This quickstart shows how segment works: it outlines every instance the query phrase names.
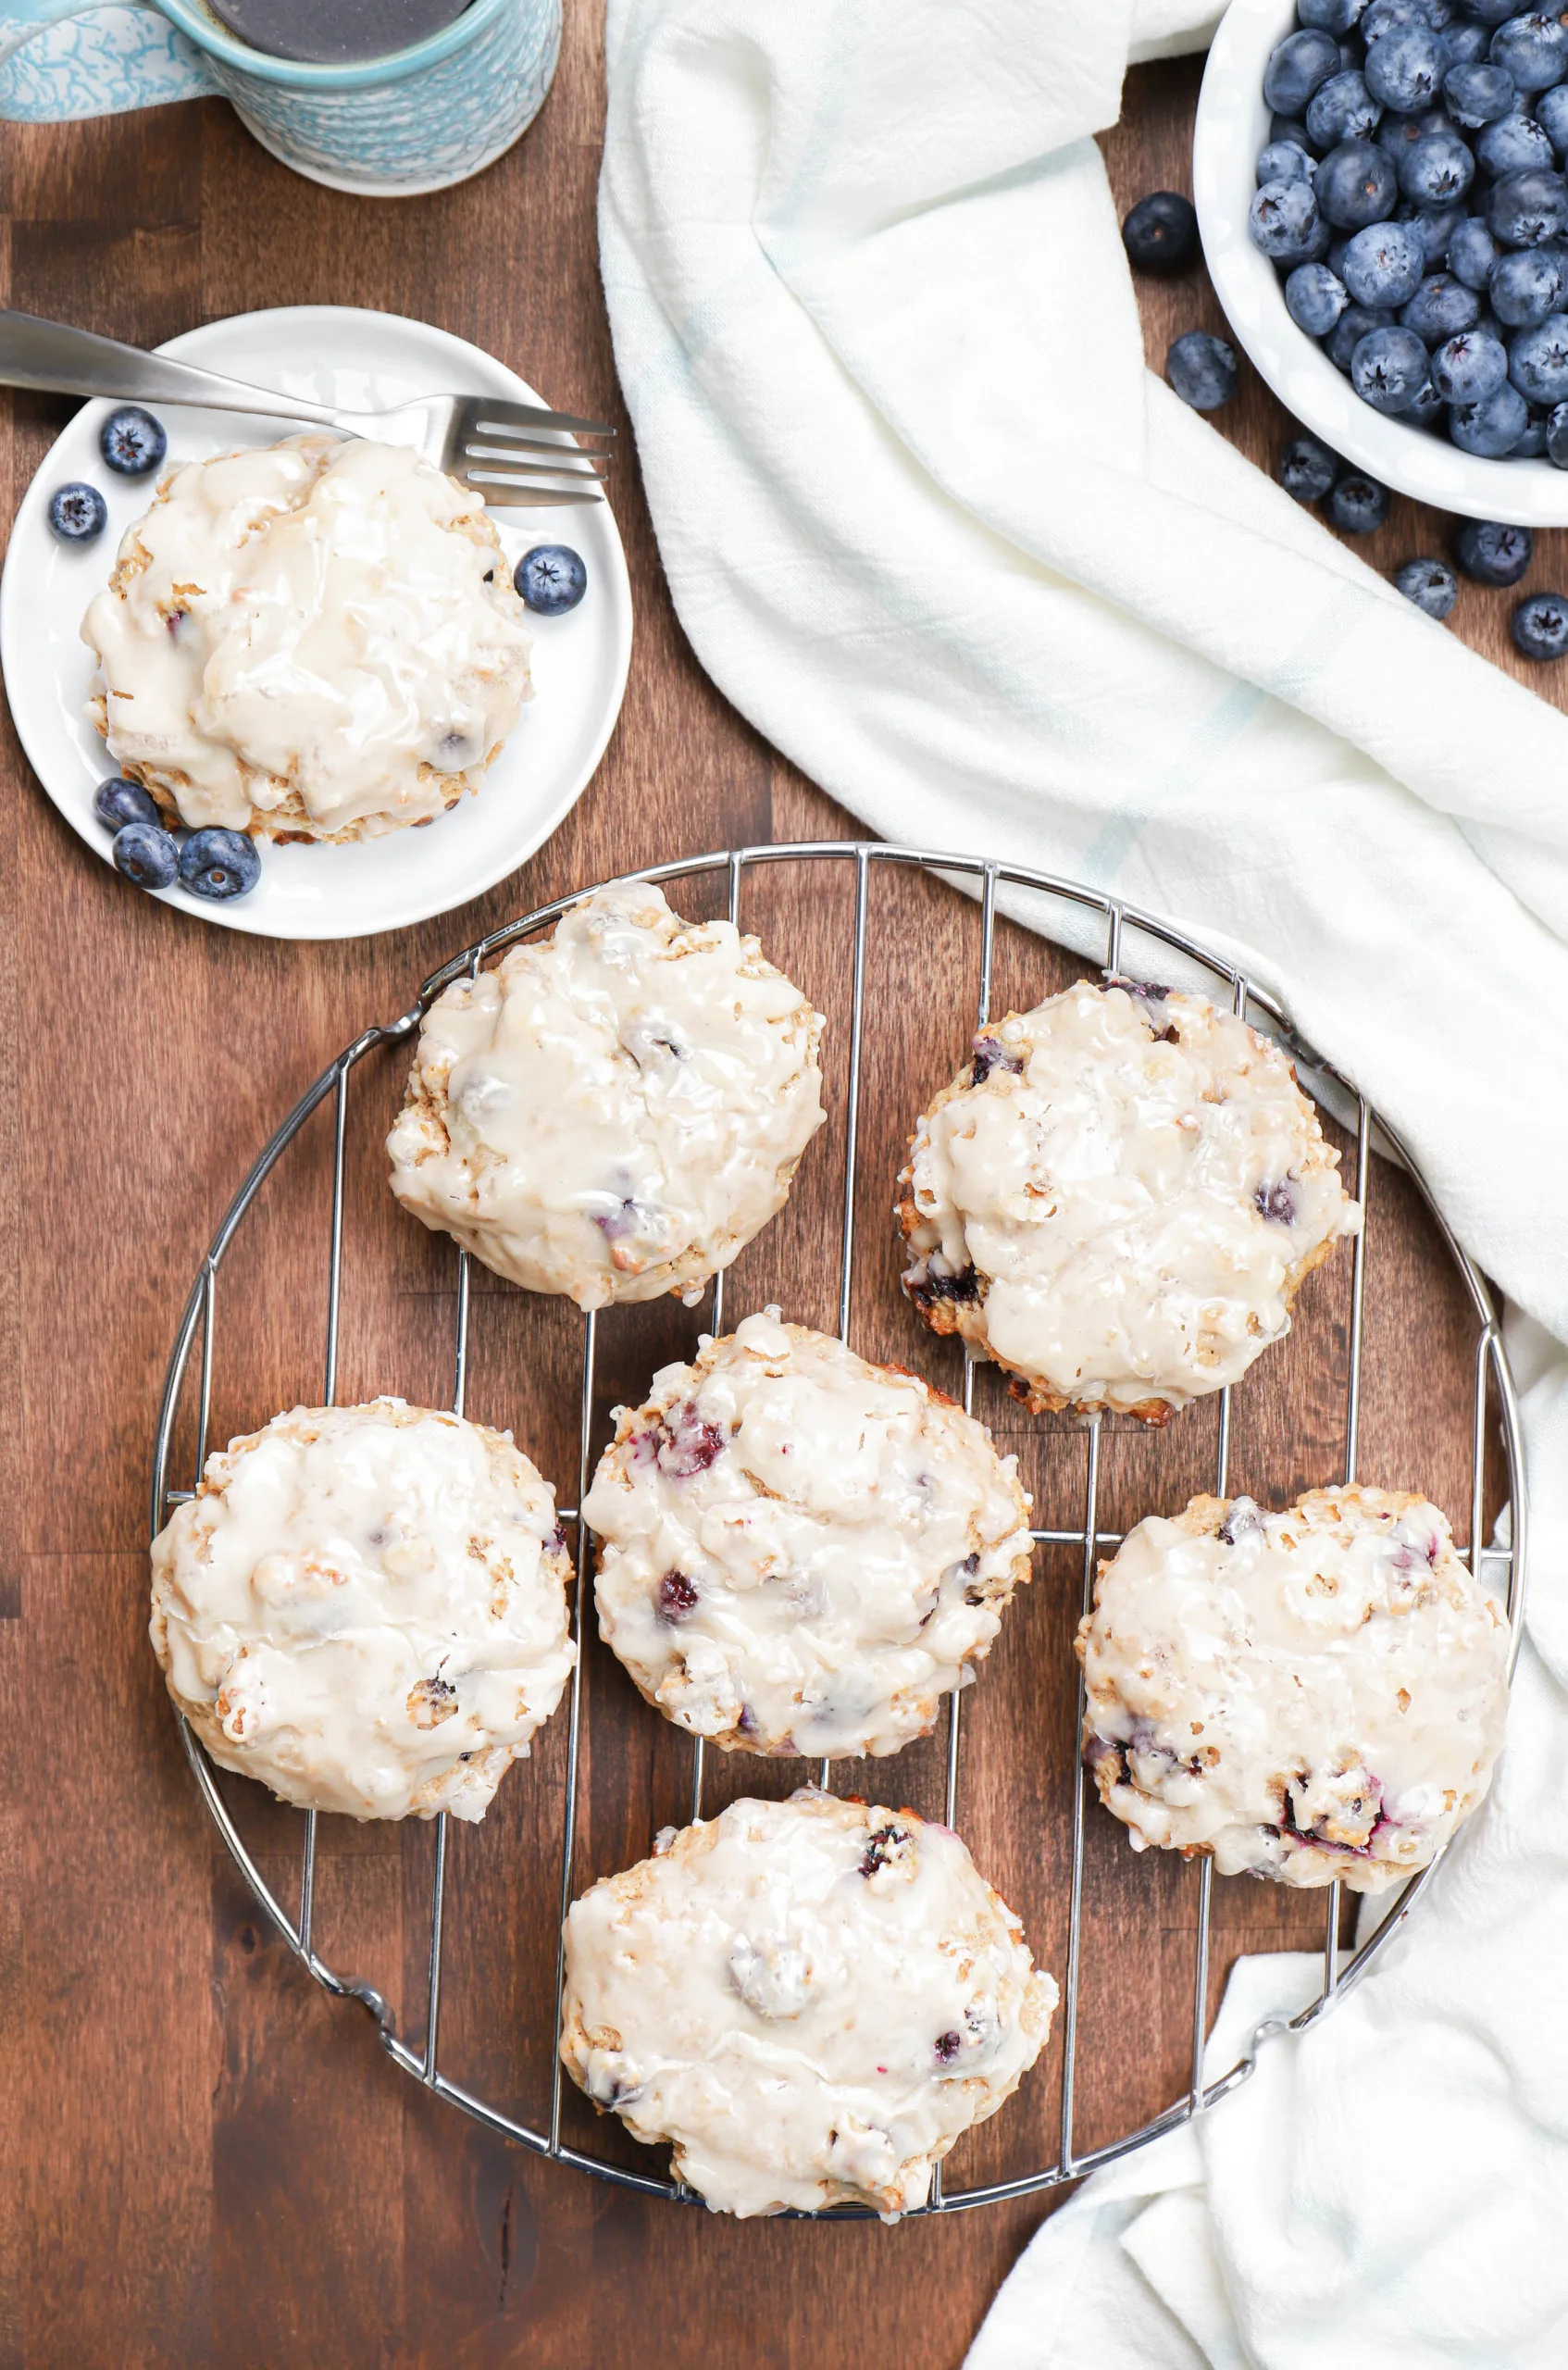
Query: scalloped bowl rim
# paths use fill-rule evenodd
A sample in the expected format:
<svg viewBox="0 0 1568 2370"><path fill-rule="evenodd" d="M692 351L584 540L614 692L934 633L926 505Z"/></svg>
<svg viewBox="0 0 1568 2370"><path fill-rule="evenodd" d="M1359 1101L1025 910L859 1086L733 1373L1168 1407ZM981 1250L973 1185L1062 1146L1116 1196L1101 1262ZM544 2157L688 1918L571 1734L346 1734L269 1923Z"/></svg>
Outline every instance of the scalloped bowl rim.
<svg viewBox="0 0 1568 2370"><path fill-rule="evenodd" d="M1454 514L1542 528L1568 525L1568 474L1545 459L1487 460L1465 455L1447 441L1378 414L1363 404L1321 349L1290 319L1274 266L1252 244L1246 227L1258 151L1264 143L1270 113L1263 95L1263 75L1269 53L1294 23L1294 0L1232 0L1213 41L1203 75L1194 131L1193 173L1194 199L1208 271L1230 328L1260 375L1296 419L1344 457L1400 493Z"/></svg>

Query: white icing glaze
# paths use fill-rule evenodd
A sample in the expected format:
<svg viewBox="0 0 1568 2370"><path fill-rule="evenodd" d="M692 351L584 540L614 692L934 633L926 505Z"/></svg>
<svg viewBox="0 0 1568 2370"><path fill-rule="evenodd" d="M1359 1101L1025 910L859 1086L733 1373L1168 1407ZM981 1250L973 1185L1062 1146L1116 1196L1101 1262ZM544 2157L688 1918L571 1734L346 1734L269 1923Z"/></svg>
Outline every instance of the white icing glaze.
<svg viewBox="0 0 1568 2370"><path fill-rule="evenodd" d="M403 1112L388 1141L393 1194L429 1228L447 1231L492 1268L530 1291L568 1293L584 1310L679 1290L690 1302L783 1204L800 1154L824 1120L816 1048L822 1017L729 922L688 925L672 913L656 886L635 883L600 890L564 916L550 942L513 949L496 968L450 985L425 1016Z"/></svg>
<svg viewBox="0 0 1568 2370"><path fill-rule="evenodd" d="M181 467L120 543L118 581L91 603L81 630L100 660L110 755L173 792L184 823L242 829L296 792L305 814L289 813L287 827L324 836L369 822L383 830L440 815L457 785L474 786L531 694L524 611L484 518L483 501L412 452L365 442L308 435Z"/></svg>
<svg viewBox="0 0 1568 2370"><path fill-rule="evenodd" d="M676 2172L715 2208L743 2216L865 2201L889 2220L926 2202L932 2167L964 2130L997 2111L1044 2047L1058 1993L1051 1976L1034 1970L1018 1922L982 1878L956 1834L914 1816L803 1791L783 1803L740 1800L716 1818L660 1838L656 1857L596 1885L572 1906L566 1921L561 2057L579 2086L645 2142L674 2139Z"/></svg>
<svg viewBox="0 0 1568 2370"><path fill-rule="evenodd" d="M1312 1493L1283 1513L1262 1515L1251 1500L1196 1499L1182 1517L1143 1520L1101 1573L1078 1640L1089 1690L1084 1745L1104 1802L1128 1826L1133 1843L1211 1852L1222 1875L1251 1871L1302 1887L1339 1880L1354 1890L1377 1892L1425 1865L1485 1794L1504 1728L1508 1631L1500 1612L1456 1555L1445 1516L1421 1497L1354 1488Z"/></svg>
<svg viewBox="0 0 1568 2370"><path fill-rule="evenodd" d="M1014 1582L1029 1576L1028 1500L1017 1483L1015 1457L1000 1458L983 1427L913 1377L868 1364L834 1339L778 1321L773 1309L747 1318L728 1341L704 1340L696 1365L665 1367L641 1409L623 1411L583 1510L602 1543L596 1593L601 1632L646 1696L680 1727L733 1749L820 1756L890 1753L934 1726L940 1694L966 1682L995 1637Z"/></svg>
<svg viewBox="0 0 1568 2370"><path fill-rule="evenodd" d="M481 1818L505 1769L555 1707L575 1659L566 1607L567 1559L555 1524L554 1491L505 1434L386 1397L362 1406L292 1410L208 1458L197 1498L180 1506L153 1545L152 1642L173 1695L215 1759L300 1806L376 1819L449 1811L468 1821Z"/></svg>
<svg viewBox="0 0 1568 2370"><path fill-rule="evenodd" d="M1337 1237L1358 1230L1361 1210L1342 1191L1332 1153L1284 1054L1244 1023L1197 996L1079 984L1024 1015L1012 1015L977 1037L977 1067L991 1062L988 1076L949 1091L917 1124L902 1213L915 1259L904 1282L932 1316L1037 1387L1038 1402L1162 1412L1239 1379L1261 1351L1289 1329L1289 1299L1301 1274Z"/></svg>

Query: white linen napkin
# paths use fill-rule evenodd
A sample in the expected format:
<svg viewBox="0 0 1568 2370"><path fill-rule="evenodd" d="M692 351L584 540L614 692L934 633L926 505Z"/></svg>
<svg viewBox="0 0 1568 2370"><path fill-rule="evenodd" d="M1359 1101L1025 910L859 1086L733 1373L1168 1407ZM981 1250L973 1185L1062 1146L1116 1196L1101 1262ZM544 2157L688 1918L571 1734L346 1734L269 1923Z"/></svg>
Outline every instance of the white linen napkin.
<svg viewBox="0 0 1568 2370"><path fill-rule="evenodd" d="M1425 619L1144 369L1136 307L1093 131L1114 120L1126 62L1205 39L1216 11L1200 0L611 0L600 243L616 356L675 605L701 659L733 703L795 762L884 835L1071 873L1187 923L1288 1000L1305 1033L1355 1077L1411 1143L1462 1240L1512 1297L1536 1503L1532 1624L1500 1780L1389 1964L1302 2040L1272 2042L1253 2081L1179 2142L1093 2182L1037 2238L975 2348L976 2366L1171 2363L1521 2364L1568 2358L1568 2250L1538 2244L1541 2205L1568 2183L1568 2062L1542 2014L1542 1973L1568 1959L1568 1899L1546 1823L1568 1752L1568 1252L1562 1218L1568 1166L1568 722ZM1238 2026L1298 1970L1265 1960L1238 1972L1226 2009Z"/></svg>

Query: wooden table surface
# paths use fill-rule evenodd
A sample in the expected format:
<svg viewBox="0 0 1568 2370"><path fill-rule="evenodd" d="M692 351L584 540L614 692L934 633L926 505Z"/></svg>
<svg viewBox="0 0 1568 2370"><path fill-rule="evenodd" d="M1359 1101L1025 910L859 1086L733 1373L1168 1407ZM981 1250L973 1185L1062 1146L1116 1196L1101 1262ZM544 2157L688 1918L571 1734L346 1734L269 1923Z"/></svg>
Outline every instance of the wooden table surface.
<svg viewBox="0 0 1568 2370"><path fill-rule="evenodd" d="M214 1223L276 1120L336 1051L482 928L626 867L743 842L852 835L850 819L755 737L701 673L672 617L626 438L615 479L639 617L628 698L604 767L575 813L523 872L469 909L394 938L296 947L230 933L139 898L84 852L39 792L5 726L5 1297L4 1561L0 1565L0 2370L243 2362L284 2365L746 2364L748 2370L957 2361L1047 2199L903 2227L732 2224L541 2164L425 2094L385 2060L367 2015L312 1986L256 1910L198 1803L145 1637L145 1505L152 1417L178 1312ZM498 354L573 410L620 419L593 241L603 75L596 10L572 7L558 83L529 140L476 184L384 206L335 196L283 171L216 101L55 131L5 131L6 302L150 344L212 317L273 305L346 302L424 317ZM558 1721L477 1830L454 1831L443 2065L534 2114L548 2084L554 1843L565 1762ZM899 1302L886 1207L901 1128L962 1055L977 931L971 906L913 876L877 889L870 972L856 1341L952 1384L955 1371ZM1060 1971L1070 1799L1075 1556L1053 1550L1016 1607L967 1714L962 1824L1046 1961ZM1185 2087L1197 1872L1131 1855L1098 1813L1089 1821L1078 2144L1126 2131ZM1363 1474L1432 1490L1468 1528L1468 1330L1460 1292L1408 1185L1376 1167ZM392 1211L375 1149L401 1082L395 1061L366 1073L352 1135L343 1391L445 1395L454 1303L451 1252ZM844 1079L846 878L810 894L782 876L748 886L746 917L829 1012L834 1129L807 1161L789 1213L737 1269L732 1314L778 1292L804 1319L833 1321ZM218 1329L217 1439L317 1388L322 1317L318 1230L327 1167L317 1134L260 1211ZM1343 1456L1348 1257L1310 1280L1293 1337L1238 1398L1233 1478L1262 1494L1332 1478ZM330 1959L385 1984L404 2030L420 2031L431 1832L323 1822L317 1934ZM645 1851L652 1824L681 1814L687 1758L591 1648L578 1884ZM471 1414L518 1424L543 1467L575 1491L576 1316L500 1287L476 1292ZM1108 1427L1101 1519L1114 1528L1208 1482L1215 1439L1212 1407L1158 1438ZM1185 181L1195 68L1139 73L1107 151L1120 199ZM1066 1422L1030 1423L983 1378L978 1407L1021 1454L1042 1522L1078 1521L1086 1436ZM1016 2102L952 2161L955 2183L1053 2160L1061 2037ZM1322 1911L1256 1885L1217 1885L1211 2005L1237 1950L1319 1941ZM692 1336L674 1304L602 1328L600 1413ZM69 406L20 397L2 428L13 506ZM937 1741L840 1785L938 1807L942 1748ZM997 996L1028 1002L1077 967L1004 929ZM1144 293L1153 358L1176 329L1219 319L1199 275ZM283 1888L296 1882L297 1825L237 1787L263 1865ZM1382 566L1441 544L1441 524L1400 502L1369 553ZM1454 629L1495 656L1505 652L1508 598L1465 587ZM1252 380L1221 426L1266 459L1284 418ZM798 1769L725 1766L706 1800L788 1787ZM637 2159L569 2101L572 2138ZM944 986L901 1020L911 977Z"/></svg>

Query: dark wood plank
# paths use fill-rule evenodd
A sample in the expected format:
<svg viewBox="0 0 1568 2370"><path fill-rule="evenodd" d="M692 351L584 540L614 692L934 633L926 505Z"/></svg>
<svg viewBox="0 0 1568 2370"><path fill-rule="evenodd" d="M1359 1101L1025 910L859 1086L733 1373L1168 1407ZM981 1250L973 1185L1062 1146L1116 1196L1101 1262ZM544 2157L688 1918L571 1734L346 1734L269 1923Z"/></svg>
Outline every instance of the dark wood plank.
<svg viewBox="0 0 1568 2370"><path fill-rule="evenodd" d="M0 2370L153 2364L630 2365L653 2355L818 2370L898 2358L954 2364L1046 2200L906 2228L735 2225L543 2164L424 2095L384 2060L365 2014L312 1988L259 1915L195 1801L144 1640L144 1504L151 1416L178 1310L205 1240L259 1141L325 1061L458 944L516 910L628 866L748 840L848 837L850 818L764 745L703 678L672 616L627 438L616 474L639 620L628 699L603 769L571 818L522 873L465 911L393 939L290 948L212 929L137 899L77 848L0 726L8 864L0 872L5 1357L0 1477L16 1514L0 1533L0 2031L8 2112L0 2121ZM216 104L6 138L0 150L6 301L149 343L213 316L279 303L353 302L427 318L498 353L566 405L619 418L592 223L604 81L598 10L571 9L559 82L529 139L482 181L428 200L375 206L289 176ZM516 2114L546 2114L565 1723L554 1723L480 1830L452 1835L442 2065ZM954 1388L958 1367L897 1297L890 1181L913 1111L963 1055L977 933L975 910L932 881L878 879L868 987L856 1339ZM1045 1553L965 1710L962 1818L977 1853L1056 1966L1064 1944L1076 1558ZM1127 2128L1184 2084L1197 1877L1162 1858L1130 1865L1118 1830L1089 1824L1079 2144ZM1464 1319L1432 1233L1401 1179L1378 1172L1363 1470L1423 1484L1465 1516L1469 1382ZM402 1086L391 1059L356 1079L350 1143L342 1388L442 1399L451 1386L453 1255L392 1207L376 1149ZM265 1196L221 1280L216 1439L320 1388L328 1127L319 1119ZM788 1213L735 1268L730 1315L775 1297L810 1322L835 1321L847 1040L846 877L793 884L780 872L747 883L745 918L831 1016L827 1070L836 1125L807 1158ZM317 1937L330 1962L383 1985L403 2034L423 2034L432 1834L322 1822ZM1238 1397L1233 1472L1262 1492L1326 1478L1341 1454L1348 1261L1312 1279L1294 1336ZM635 1856L689 1799L689 1754L590 1638L578 1883ZM469 1411L510 1425L574 1496L579 1318L479 1278ZM1138 74L1106 152L1119 199L1184 179L1195 69ZM1109 1428L1101 1508L1115 1527L1209 1480L1214 1412L1200 1408L1162 1440ZM1022 1459L1043 1521L1077 1520L1084 1436L1067 1422L1029 1423L986 1376L977 1403ZM1055 2152L1060 2039L1017 2101L954 2159L957 2180L1016 2172ZM693 1341L696 1320L670 1304L604 1326L598 1417ZM1318 1910L1263 1887L1219 1886L1212 1997L1236 1951L1317 1940ZM15 504L67 407L30 397L0 410L0 476ZM999 937L997 1003L1030 1001L1080 967L1011 929ZM299 1821L236 1784L248 1834L285 1901L296 1898ZM937 1808L941 1740L839 1782ZM1151 352L1216 312L1199 276L1141 290ZM1454 629L1507 664L1506 599L1465 588ZM1284 418L1252 380L1222 426L1266 461ZM1400 504L1369 555L1385 566L1440 541L1438 524ZM789 1787L799 1767L720 1760L706 1800ZM568 2094L567 2128L604 2152L649 2161ZM1535 580L1548 581L1562 546L1543 537ZM682 902L715 911L713 882Z"/></svg>

